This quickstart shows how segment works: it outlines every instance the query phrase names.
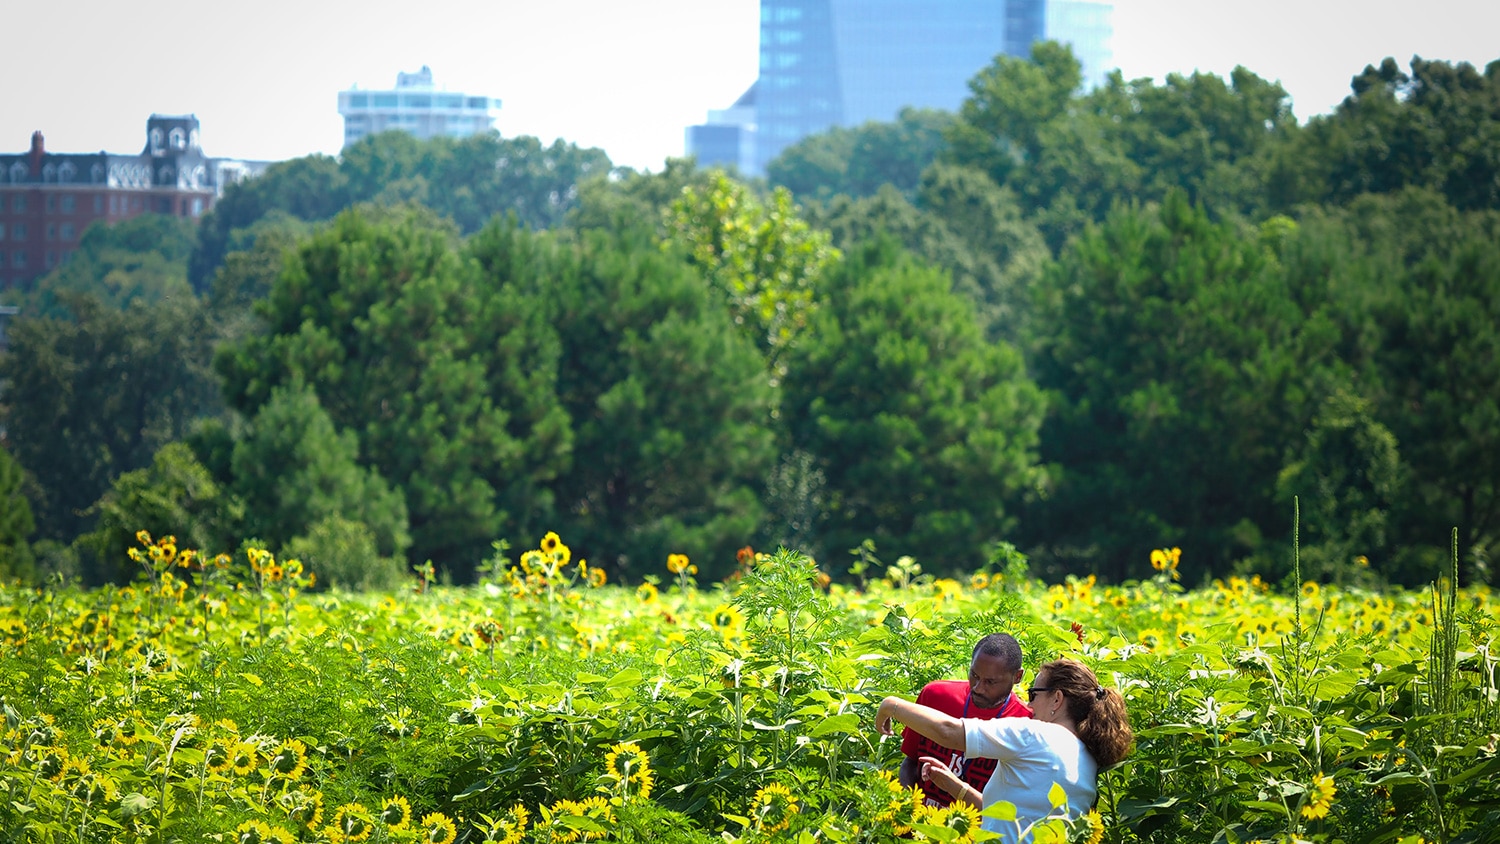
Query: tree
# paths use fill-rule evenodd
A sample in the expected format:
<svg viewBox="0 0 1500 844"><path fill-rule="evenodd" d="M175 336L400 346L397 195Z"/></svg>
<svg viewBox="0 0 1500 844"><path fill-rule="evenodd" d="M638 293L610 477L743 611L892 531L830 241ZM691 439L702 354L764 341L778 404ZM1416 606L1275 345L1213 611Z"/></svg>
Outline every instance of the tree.
<svg viewBox="0 0 1500 844"><path fill-rule="evenodd" d="M831 275L804 342L790 351L783 406L792 446L814 456L826 480L827 505L821 546L832 554L857 546L864 540L929 561L933 571L969 570L983 563L991 544L1009 535L1019 499L1041 479L1036 464L1037 437L1044 406L1043 396L1025 375L1019 353L1010 346L985 342L969 301L951 292L947 276L904 255L888 240L853 249Z"/></svg>
<svg viewBox="0 0 1500 844"><path fill-rule="evenodd" d="M1274 503L1273 487L1288 444L1295 442L1314 412L1310 398L1324 373L1338 373L1338 337L1323 318L1303 312L1277 259L1259 234L1214 221L1176 192L1159 207L1119 209L1072 244L1044 275L1028 350L1033 373L1056 399L1042 434L1042 458L1053 468L1052 483L1026 515L1024 544L1055 573L1092 571L1118 580L1143 573L1149 549L1178 545L1208 573L1225 574L1234 562L1261 549L1266 537L1290 536L1290 516Z"/></svg>
<svg viewBox="0 0 1500 844"><path fill-rule="evenodd" d="M788 147L767 165L767 179L771 184L785 187L801 200L826 200L836 195L844 195L854 198L873 196L882 186L890 185L909 199L915 198L922 174L947 148L946 134L956 118L951 113L930 109L903 108L894 122L870 122L856 128L836 127L807 137Z"/></svg>
<svg viewBox="0 0 1500 844"><path fill-rule="evenodd" d="M153 537L176 536L178 548L189 548L208 554L231 549L234 540L229 529L238 520L238 505L215 482L185 443L173 442L162 447L153 457L149 466L123 473L115 479L108 491L89 509L99 517L95 529L77 539L75 546L91 553L82 556L86 583L127 582L137 573L137 566L127 557L128 549L139 545L135 535L143 529Z"/></svg>
<svg viewBox="0 0 1500 844"><path fill-rule="evenodd" d="M0 444L0 580L31 577L33 573L33 562L28 540L35 528L31 509L23 490L23 471L4 446Z"/></svg>
<svg viewBox="0 0 1500 844"><path fill-rule="evenodd" d="M223 412L217 383L209 367L214 331L201 306L191 297L176 297L153 304L136 303L119 312L86 295L64 297L70 318L19 319L10 326L10 350L0 360L0 380L7 384L4 424L15 458L34 476L38 493L32 501L40 538L68 542L89 528L94 518L87 512L120 474L147 466L160 447L183 436L198 418Z"/></svg>
<svg viewBox="0 0 1500 844"><path fill-rule="evenodd" d="M746 188L718 170L711 174L706 192L688 186L671 206L667 222L667 243L682 249L722 298L733 323L755 342L772 365L805 325L814 303L815 285L821 271L839 255L830 246L827 234L810 228L797 214L789 192L778 188L764 205Z"/></svg>
<svg viewBox="0 0 1500 844"><path fill-rule="evenodd" d="M568 451L570 434L553 386L559 361L556 335L541 317L536 298L521 293L477 259L461 254L453 229L419 208L360 209L349 210L293 251L260 309L264 332L225 347L217 361L230 403L250 417L270 400L274 388L300 382L312 390L336 427L356 433L361 459L404 495L410 517L413 561L431 560L464 580L493 540L513 528L532 528L551 511L546 489ZM517 248L489 265L522 275L544 273L545 251ZM499 225L472 241L477 255L503 242L530 243L514 226Z"/></svg>
<svg viewBox="0 0 1500 844"><path fill-rule="evenodd" d="M563 347L556 390L574 429L572 460L551 486L558 505L558 527L577 553L619 572L656 572L669 553L702 554L704 572L726 573L735 551L753 537L762 516L756 490L775 458L775 441L768 424L774 403L764 361L751 340L735 327L717 292L674 251L663 251L645 225L617 231L582 231L562 266L534 290L548 306Z"/></svg>
<svg viewBox="0 0 1500 844"><path fill-rule="evenodd" d="M191 297L192 291L186 280L187 260L193 246L195 231L192 220L168 215L147 214L111 224L95 223L84 232L79 244L68 260L38 281L35 288L20 301L22 312L28 316L67 317L69 309L62 299L71 294L89 294L112 308L122 309L135 302L149 304L173 297Z"/></svg>
<svg viewBox="0 0 1500 844"><path fill-rule="evenodd" d="M358 441L352 430L338 431L310 388L296 382L272 390L269 400L262 405L234 446L231 459L234 489L245 505L244 533L280 548L326 518L336 517L365 526L379 556L402 556L410 544L405 503L374 470L358 465Z"/></svg>
<svg viewBox="0 0 1500 844"><path fill-rule="evenodd" d="M188 279L196 291L206 290L215 272L229 253L245 247L245 236L241 233L272 212L279 211L299 220L314 222L328 219L350 204L346 175L340 171L338 161L328 156L314 155L273 164L261 175L228 186L211 211L200 221L197 242L189 261Z"/></svg>

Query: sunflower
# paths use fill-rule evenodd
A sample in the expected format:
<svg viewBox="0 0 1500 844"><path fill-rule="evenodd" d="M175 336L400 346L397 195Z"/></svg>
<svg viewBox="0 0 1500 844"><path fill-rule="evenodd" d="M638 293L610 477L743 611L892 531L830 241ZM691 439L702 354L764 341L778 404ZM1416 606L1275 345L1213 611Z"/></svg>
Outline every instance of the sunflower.
<svg viewBox="0 0 1500 844"><path fill-rule="evenodd" d="M745 623L744 614L734 604L722 603L714 608L710 617L710 623L719 633L727 637L737 635L742 631Z"/></svg>
<svg viewBox="0 0 1500 844"><path fill-rule="evenodd" d="M334 813L328 825L331 838L336 835L340 841L359 842L369 837L373 831L374 825L365 806L356 802L341 805Z"/></svg>
<svg viewBox="0 0 1500 844"><path fill-rule="evenodd" d="M70 791L73 797L88 805L96 805L112 803L116 798L118 793L114 780L100 772L88 771L80 776L72 785Z"/></svg>
<svg viewBox="0 0 1500 844"><path fill-rule="evenodd" d="M586 810L582 804L575 801L563 799L544 809L544 815L549 825L550 840L562 844L569 844L582 838L583 831L567 823L564 819L569 817L576 818L586 817Z"/></svg>
<svg viewBox="0 0 1500 844"><path fill-rule="evenodd" d="M230 764L235 774L239 776L246 776L257 768L259 763L259 750L255 743L248 741L241 740L235 742L230 751Z"/></svg>
<svg viewBox="0 0 1500 844"><path fill-rule="evenodd" d="M456 827L452 820L440 811L426 814L421 821L419 828L421 839L429 844L452 844L456 836Z"/></svg>
<svg viewBox="0 0 1500 844"><path fill-rule="evenodd" d="M265 844L271 840L271 831L269 825L262 821L252 819L244 822L235 828L235 844Z"/></svg>
<svg viewBox="0 0 1500 844"><path fill-rule="evenodd" d="M752 801L751 813L754 817L757 828L763 833L772 834L788 829L794 815L800 811L798 800L785 785L773 782L758 790Z"/></svg>
<svg viewBox="0 0 1500 844"><path fill-rule="evenodd" d="M584 799L580 804L585 816L606 828L615 821L614 811L609 802L602 796L595 796ZM607 834L605 830L595 831L584 831L583 840L592 840L600 838Z"/></svg>
<svg viewBox="0 0 1500 844"><path fill-rule="evenodd" d="M310 789L292 789L278 796L277 802L286 813L289 821L297 825L310 829L315 827L321 822L323 811L323 798L321 792Z"/></svg>
<svg viewBox="0 0 1500 844"><path fill-rule="evenodd" d="M516 803L498 819L485 818L490 825L485 840L494 844L520 844L525 834L529 818L529 814L524 805Z"/></svg>
<svg viewBox="0 0 1500 844"><path fill-rule="evenodd" d="M958 837L954 840L955 844L968 844L975 840L975 834L980 828L981 822L980 811L964 800L955 800L947 806L937 810L931 817L928 822L934 825L945 827L958 833Z"/></svg>
<svg viewBox="0 0 1500 844"><path fill-rule="evenodd" d="M288 739L277 746L271 755L268 765L271 777L280 777L292 782L299 779L306 770L306 746L298 739Z"/></svg>
<svg viewBox="0 0 1500 844"><path fill-rule="evenodd" d="M1086 840L1086 844L1098 844L1102 841L1104 830L1104 825L1102 817L1097 810L1091 810L1084 817L1089 826L1090 831L1089 836Z"/></svg>
<svg viewBox="0 0 1500 844"><path fill-rule="evenodd" d="M650 604L656 602L658 598L658 589L653 583L646 582L639 585L636 590L636 595L643 603Z"/></svg>
<svg viewBox="0 0 1500 844"><path fill-rule="evenodd" d="M562 544L559 535L555 532L548 531L539 544L540 551L549 555Z"/></svg>
<svg viewBox="0 0 1500 844"><path fill-rule="evenodd" d="M205 751L205 763L207 771L212 773L221 774L233 767L234 752L237 741L229 738L218 738Z"/></svg>
<svg viewBox="0 0 1500 844"><path fill-rule="evenodd" d="M381 821L391 830L400 830L405 828L412 819L412 811L409 803L404 796L397 796L383 800L380 816Z"/></svg>
<svg viewBox="0 0 1500 844"><path fill-rule="evenodd" d="M667 562L667 568L670 573L675 574L681 574L688 571L691 568L688 556L681 554L669 554Z"/></svg>
<svg viewBox="0 0 1500 844"><path fill-rule="evenodd" d="M633 784L635 796L644 799L649 798L653 784L653 776L648 755L633 740L614 745L606 756L605 763L608 774L619 781L627 797Z"/></svg>
<svg viewBox="0 0 1500 844"><path fill-rule="evenodd" d="M1307 800L1300 813L1304 818L1313 819L1325 818L1328 814L1336 792L1335 784L1333 778L1326 776L1320 772L1314 776L1312 783L1307 792Z"/></svg>

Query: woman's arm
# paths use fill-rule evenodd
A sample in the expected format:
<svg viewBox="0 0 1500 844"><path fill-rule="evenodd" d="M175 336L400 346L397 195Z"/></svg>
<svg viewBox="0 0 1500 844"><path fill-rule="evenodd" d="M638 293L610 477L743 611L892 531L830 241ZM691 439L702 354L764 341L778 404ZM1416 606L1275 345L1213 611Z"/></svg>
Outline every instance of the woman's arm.
<svg viewBox="0 0 1500 844"><path fill-rule="evenodd" d="M920 759L922 779L931 781L946 793L958 800L963 800L977 809L982 809L982 794L959 778L950 768L937 758L925 756Z"/></svg>
<svg viewBox="0 0 1500 844"><path fill-rule="evenodd" d="M884 699L877 710L875 726L882 735L890 735L894 733L893 721L899 721L919 734L943 746L961 750L965 748L965 732L960 720L938 710L897 697L891 696Z"/></svg>

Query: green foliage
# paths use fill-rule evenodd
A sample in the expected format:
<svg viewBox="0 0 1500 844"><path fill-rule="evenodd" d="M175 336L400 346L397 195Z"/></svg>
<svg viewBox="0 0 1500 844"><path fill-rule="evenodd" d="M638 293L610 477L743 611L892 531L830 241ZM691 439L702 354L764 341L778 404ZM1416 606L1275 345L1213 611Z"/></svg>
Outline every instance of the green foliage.
<svg viewBox="0 0 1500 844"><path fill-rule="evenodd" d="M1011 530L1016 501L1039 480L1035 452L1043 410L1043 396L1025 375L1019 354L1012 347L985 342L966 300L952 293L946 275L920 265L887 242L865 246L850 255L832 274L804 342L790 352L783 407L793 447L814 454L826 479L828 503L821 528L825 548L850 548L871 537L882 546L906 549L941 571L974 566L984 558L986 548Z"/></svg>
<svg viewBox="0 0 1500 844"><path fill-rule="evenodd" d="M731 318L774 364L807 323L809 313L814 306L817 280L826 266L839 259L826 234L812 229L798 217L789 192L778 188L765 204L722 172L714 172L704 192L688 185L671 207L667 221L667 242L681 248L726 302Z"/></svg>
<svg viewBox="0 0 1500 844"><path fill-rule="evenodd" d="M36 282L35 288L19 300L23 316L68 318L72 315L67 299L80 294L91 296L113 309L123 309L136 302L148 305L173 297L190 297L192 293L186 279L186 263L194 241L195 229L193 220L170 215L147 214L110 224L98 223L89 227L82 235L77 249L55 270Z"/></svg>
<svg viewBox="0 0 1500 844"><path fill-rule="evenodd" d="M338 431L311 389L295 381L288 386L275 388L235 443L231 457L232 485L245 506L245 532L278 547L337 516L336 534L325 541L332 542L351 533L343 526L353 522L363 531L359 538L371 543L371 551L385 557L402 557L410 543L405 502L375 471L359 466L357 436L350 430ZM341 570L346 586L352 572ZM385 578L378 588L387 588L392 584ZM347 562L351 554L340 555L340 562Z"/></svg>
<svg viewBox="0 0 1500 844"><path fill-rule="evenodd" d="M171 442L159 449L148 467L123 473L91 509L98 515L97 527L74 543L88 555L82 555L87 578L93 582L128 581L135 568L127 556L127 550L137 546L136 533L142 529L156 536L176 536L182 546L208 551L226 548L240 514L239 504L220 488L185 443Z"/></svg>
<svg viewBox="0 0 1500 844"><path fill-rule="evenodd" d="M542 229L557 226L578 203L580 184L610 172L610 160L602 150L581 148L558 139L549 146L530 136L504 139L493 133L456 139L443 137L422 141L403 131L393 130L366 137L342 152L338 160L316 155L279 163L257 178L231 186L204 221L189 275L196 289L206 289L217 268L248 238L244 232L277 211L306 222L326 221L352 205L367 202L382 205L424 204L468 233L476 232L494 216L512 214L525 226Z"/></svg>
<svg viewBox="0 0 1500 844"><path fill-rule="evenodd" d="M767 179L771 184L785 187L802 200L827 200L837 194L856 198L873 196L885 185L892 186L909 200L915 197L923 173L947 148L945 136L956 118L950 113L931 109L903 108L893 123L871 122L855 128L836 127L807 137L788 147L767 165Z"/></svg>
<svg viewBox="0 0 1500 844"><path fill-rule="evenodd" d="M971 300L988 337L1015 342L1030 314L1030 289L1050 255L1036 225L1024 219L1013 192L998 187L984 174L976 169L937 164L925 171L915 205L888 188L871 197L856 200L841 196L812 209L809 216L814 225L829 230L837 247L847 250L878 236L893 236L909 251L952 275L953 289Z"/></svg>
<svg viewBox="0 0 1500 844"><path fill-rule="evenodd" d="M462 257L451 231L420 210L392 209L384 212L350 210L287 256L284 269L260 309L265 332L226 347L217 359L230 401L245 414L256 414L278 385L307 384L336 428L355 432L362 458L405 497L412 530L411 560L431 559L463 579L512 520L528 533L541 530L534 520L551 512L544 484L557 474L557 460L568 452L569 433L552 385L559 357L556 337L540 319L539 304L509 282L516 277L533 277L544 272L545 250L518 247L482 263ZM528 244L528 237L503 224L474 241L475 252L501 249L504 243Z"/></svg>
<svg viewBox="0 0 1500 844"><path fill-rule="evenodd" d="M651 572L670 554L689 547L713 562L704 569L723 572L762 519L756 488L774 460L774 443L766 424L774 403L763 356L731 319L718 294L675 253L660 251L642 226L614 234L589 230L536 295L544 299L563 351L555 389L573 427L572 461L550 486L556 498L559 529L572 537L584 557L618 571Z"/></svg>
<svg viewBox="0 0 1500 844"><path fill-rule="evenodd" d="M21 467L10 455L6 448L0 443L0 581L15 579L29 579L33 572L32 554L28 540L36 528L30 506L23 489L24 476Z"/></svg>
<svg viewBox="0 0 1500 844"><path fill-rule="evenodd" d="M398 589L407 578L408 568L402 555L380 554L378 538L366 522L344 518L336 513L324 517L309 525L304 532L288 541L284 547L283 556L300 560L307 568L318 575L319 584L332 588L356 591L392 591Z"/></svg>
<svg viewBox="0 0 1500 844"><path fill-rule="evenodd" d="M191 297L176 297L153 304L137 303L119 312L89 295L66 298L70 318L19 319L9 327L10 349L0 360L0 380L7 384L4 423L12 454L35 479L37 493L32 502L39 538L68 542L93 527L89 509L122 473L146 467L161 447L183 436L198 418L221 411L217 385L208 364L214 332L201 306Z"/></svg>
<svg viewBox="0 0 1500 844"><path fill-rule="evenodd" d="M1217 574L1261 542L1257 529L1285 537L1284 518L1271 504L1274 479L1282 464L1281 450L1312 415L1305 390L1320 365L1329 366L1331 338L1314 329L1294 301L1275 260L1255 236L1209 220L1206 212L1174 193L1160 209L1119 209L1101 227L1076 240L1044 277L1031 349L1038 383L1057 397L1041 439L1043 459L1056 467L1052 483L1023 523L1035 562L1122 579L1137 574L1147 559L1143 549L1177 543Z"/></svg>

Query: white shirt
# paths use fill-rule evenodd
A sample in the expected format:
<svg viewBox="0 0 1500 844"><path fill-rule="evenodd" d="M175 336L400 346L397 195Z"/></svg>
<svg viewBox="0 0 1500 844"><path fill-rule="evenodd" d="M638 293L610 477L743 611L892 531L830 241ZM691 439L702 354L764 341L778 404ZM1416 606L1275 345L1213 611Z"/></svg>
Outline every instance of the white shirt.
<svg viewBox="0 0 1500 844"><path fill-rule="evenodd" d="M1061 785L1066 795L1068 814L1077 816L1087 812L1097 797L1097 764L1079 739L1066 727L1032 719L1006 718L989 720L961 719L965 733L966 756L997 759L997 767L982 793L982 804L987 807L1000 800L1015 804L1020 831L1052 813L1053 809L1048 795L1054 783ZM1018 840L1016 823L984 817L982 828L1002 834L1003 841L1013 844Z"/></svg>

